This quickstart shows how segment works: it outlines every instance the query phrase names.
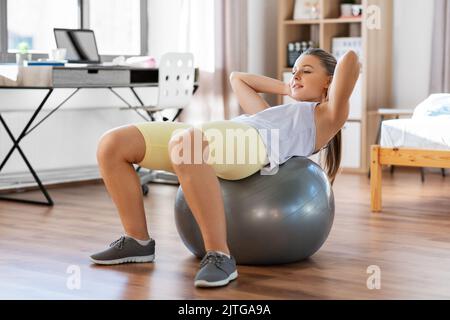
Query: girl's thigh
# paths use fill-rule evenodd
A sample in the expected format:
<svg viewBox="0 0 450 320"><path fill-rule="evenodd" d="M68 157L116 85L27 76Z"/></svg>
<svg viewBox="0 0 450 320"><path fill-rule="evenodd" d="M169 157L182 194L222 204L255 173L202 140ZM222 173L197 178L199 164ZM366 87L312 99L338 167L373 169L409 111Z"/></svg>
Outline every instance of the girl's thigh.
<svg viewBox="0 0 450 320"><path fill-rule="evenodd" d="M140 131L144 138L146 147L145 155L143 160L137 165L148 169L170 171L168 172L173 172L173 170L169 155L168 145L172 135L180 130L181 131L192 127L192 125L178 122L166 122L159 121L155 122L146 122L134 124L135 127Z"/></svg>
<svg viewBox="0 0 450 320"><path fill-rule="evenodd" d="M218 177L228 180L237 180L245 178L257 172L269 163L265 146L257 130L249 125L225 120L226 121L215 121L202 124L198 126L202 131L205 138L208 142L208 158L207 162L212 166Z"/></svg>

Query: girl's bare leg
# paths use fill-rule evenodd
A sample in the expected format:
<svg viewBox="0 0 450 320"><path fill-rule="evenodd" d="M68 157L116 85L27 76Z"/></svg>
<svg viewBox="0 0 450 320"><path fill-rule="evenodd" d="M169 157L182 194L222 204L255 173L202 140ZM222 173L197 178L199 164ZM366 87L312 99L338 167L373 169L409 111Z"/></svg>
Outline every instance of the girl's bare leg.
<svg viewBox="0 0 450 320"><path fill-rule="evenodd" d="M208 143L204 141L201 150L194 150L195 143L191 143L191 148L190 153L191 157L187 163L180 163L178 155L182 157L186 150L181 149L179 144L188 139L194 140L194 136L197 129L188 129L182 134L173 138L169 144L169 150L171 157L173 168L178 177L184 193L185 198L200 228L204 242L206 251L220 251L229 254L229 249L227 243L225 211L219 181L212 167L203 161L198 164L194 163L195 152L202 152L208 148ZM197 159L203 159L202 155L197 155ZM202 133L197 131L197 137ZM177 154L179 150L181 153Z"/></svg>
<svg viewBox="0 0 450 320"><path fill-rule="evenodd" d="M106 188L117 208L121 219L122 224L127 235L140 240L148 240L149 238L146 221L142 192L139 178L133 166L133 163L139 163L143 160L146 149L144 138L138 129L133 126L125 126L107 132L101 138L98 146L97 155L97 160Z"/></svg>

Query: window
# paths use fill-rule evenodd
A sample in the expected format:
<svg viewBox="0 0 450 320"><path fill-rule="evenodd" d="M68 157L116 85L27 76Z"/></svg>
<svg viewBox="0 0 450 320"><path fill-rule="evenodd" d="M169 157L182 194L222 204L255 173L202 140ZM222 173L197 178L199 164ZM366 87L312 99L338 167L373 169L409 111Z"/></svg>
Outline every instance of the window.
<svg viewBox="0 0 450 320"><path fill-rule="evenodd" d="M96 37L98 47L100 54L107 55L139 55L141 52L141 15L140 0L95 0L89 2L89 28L94 30Z"/></svg>
<svg viewBox="0 0 450 320"><path fill-rule="evenodd" d="M78 0L41 0L37 1L23 0L9 0L7 3L7 17L8 51L13 52L18 51L20 43L26 43L30 52L38 52L47 53L50 49L55 47L55 43L53 31L53 27L70 28L79 28L79 13Z"/></svg>
<svg viewBox="0 0 450 320"><path fill-rule="evenodd" d="M116 55L133 55L148 54L147 27L148 23L147 8L147 0L0 0L0 61L11 62L15 59L14 53L25 46L30 52L35 53L35 57L46 57L39 54L46 54L56 46L53 32L53 28L80 28L93 29L96 35L97 45L100 53L106 61Z"/></svg>

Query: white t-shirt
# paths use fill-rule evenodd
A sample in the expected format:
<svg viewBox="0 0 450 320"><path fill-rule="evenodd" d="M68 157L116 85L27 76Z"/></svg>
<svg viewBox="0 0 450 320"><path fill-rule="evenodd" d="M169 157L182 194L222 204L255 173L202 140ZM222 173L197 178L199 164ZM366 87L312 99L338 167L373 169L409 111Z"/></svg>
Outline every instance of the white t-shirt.
<svg viewBox="0 0 450 320"><path fill-rule="evenodd" d="M315 108L321 102L299 102L295 103L271 107L253 115L244 114L229 120L235 122L245 123L257 129L265 145L270 165L270 171L284 163L292 157L297 156L309 157L314 153L316 137L315 114Z"/></svg>

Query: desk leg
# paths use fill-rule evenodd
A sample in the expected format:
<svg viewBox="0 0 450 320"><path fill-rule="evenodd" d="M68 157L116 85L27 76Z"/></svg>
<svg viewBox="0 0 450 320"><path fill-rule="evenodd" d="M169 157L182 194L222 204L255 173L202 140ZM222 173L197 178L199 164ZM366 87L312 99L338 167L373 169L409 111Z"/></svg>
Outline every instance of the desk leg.
<svg viewBox="0 0 450 320"><path fill-rule="evenodd" d="M108 87L109 90L118 98L132 110L133 110L141 117L146 121L150 121L149 119L148 119L137 110L133 108L131 104L118 93L111 87ZM134 91L132 88L132 90L133 92L142 106L143 106L143 103ZM151 121L155 121L154 120L152 117Z"/></svg>
<svg viewBox="0 0 450 320"><path fill-rule="evenodd" d="M47 191L22 150L19 145L20 141L24 138L27 133L28 128L30 127L50 96L54 89L50 89L46 95L22 131L17 140L10 130L0 113L0 121L10 137L13 142L13 146L10 150L7 155L2 162L0 166L0 172L4 167L7 162L15 149L17 149L34 178L38 185L40 190L44 195L47 200L46 202L5 197L0 197L0 200L4 200L25 203L45 205L49 206L53 206L54 203Z"/></svg>
<svg viewBox="0 0 450 320"><path fill-rule="evenodd" d="M138 101L142 108L143 107L145 106L143 102L135 90L134 87L130 87L130 89L133 94ZM146 112L149 117L151 121L155 121L155 118L153 117L153 113L147 110L146 111Z"/></svg>

